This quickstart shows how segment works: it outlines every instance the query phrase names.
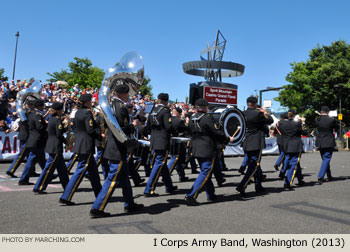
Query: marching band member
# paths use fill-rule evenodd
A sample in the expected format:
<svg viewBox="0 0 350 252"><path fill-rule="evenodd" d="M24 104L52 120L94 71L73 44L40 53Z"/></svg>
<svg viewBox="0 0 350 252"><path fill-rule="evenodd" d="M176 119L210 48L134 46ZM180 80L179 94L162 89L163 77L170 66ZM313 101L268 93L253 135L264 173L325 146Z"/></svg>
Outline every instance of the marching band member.
<svg viewBox="0 0 350 252"><path fill-rule="evenodd" d="M93 118L91 110L91 102L92 96L89 94L84 94L79 97L79 101L80 107L76 114L74 119L74 123L76 130L75 137L75 141L73 149L74 153L78 154L78 164L76 169L73 175L67 185L62 196L60 197L59 202L63 204L70 205L74 205L75 203L71 201L73 196L80 184L87 170L88 171L92 188L96 197L101 190L101 186L100 179L93 154L95 153L95 139L101 139L101 135L97 134L97 128L96 123Z"/></svg>
<svg viewBox="0 0 350 252"><path fill-rule="evenodd" d="M324 178L325 174L327 174L328 179L330 182L333 178L331 174L330 166L330 162L332 157L332 154L336 145L335 138L333 134L333 130L337 130L339 127L335 119L329 116L329 108L326 106L321 106L321 116L315 120L317 127L318 134L316 140L316 147L318 147L322 159L322 163L318 175L318 183L321 184L325 181Z"/></svg>
<svg viewBox="0 0 350 252"><path fill-rule="evenodd" d="M29 150L29 154L27 162L25 166L21 177L18 183L20 185L34 185L28 181L32 173L34 172L36 163L39 163L42 169L45 167L46 160L45 159L45 154L44 149L46 144L47 136L46 127L47 129L47 124L41 112L44 110L44 101L40 99L36 99L34 103L35 107L35 111L31 112L28 117L29 135L26 146Z"/></svg>
<svg viewBox="0 0 350 252"><path fill-rule="evenodd" d="M198 111L197 113L192 115L189 126L192 136L191 142L192 154L198 161L200 165L200 172L192 187L189 192L185 197L185 202L190 206L195 206L199 204L196 199L202 188L205 187L208 201L215 201L217 198L213 184L211 180L211 176L214 168L215 160L217 157L217 142L224 142L228 138L219 129L215 122L213 117L208 112L208 102L204 99L197 99L196 104ZM234 137L230 137L230 142L234 142Z"/></svg>
<svg viewBox="0 0 350 252"><path fill-rule="evenodd" d="M18 178L14 174L16 170L17 170L21 163L28 155L28 147L26 147L26 143L29 136L29 129L28 120L22 122L20 119L19 124L19 133L18 137L20 141L21 150L18 154L13 161L11 165L6 173L9 176L13 178ZM27 100L26 105L26 112L25 112L28 119L29 114L35 109L34 104L34 100Z"/></svg>
<svg viewBox="0 0 350 252"><path fill-rule="evenodd" d="M144 191L144 195L147 197L155 197L159 195L155 193L156 185L161 174L165 185L167 193L173 193L177 188L177 186L173 186L172 181L167 168L167 161L168 153L170 142L170 135L172 134L176 135L176 131L174 129L172 125L172 121L170 113L170 109L167 107L169 98L169 95L166 93L160 93L158 96L158 103L149 116L149 122L145 130L147 131L151 130L151 148L154 152L154 164L152 167L151 173Z"/></svg>
<svg viewBox="0 0 350 252"><path fill-rule="evenodd" d="M64 190L69 180L68 173L66 169L63 157L63 143L66 142L65 138L63 137L64 129L62 125L61 117L63 113L63 104L55 102L52 106L54 112L48 123L48 138L45 150L49 155L49 158L46 163L45 167L41 173L39 178L36 183L34 187L33 192L40 194L44 194L48 184L51 181L54 170L57 169L59 178Z"/></svg>
<svg viewBox="0 0 350 252"><path fill-rule="evenodd" d="M273 123L273 118L269 115L263 107L257 110L257 97L248 97L247 102L248 109L244 113L246 117L247 121L247 134L243 142L243 149L248 157L248 169L245 175L240 183L235 189L240 192L241 196L245 196L245 189L250 180L254 175L255 187L256 192L264 191L261 184L261 180L262 176L260 166L262 150L266 147L265 140L265 135L264 133L266 125Z"/></svg>
<svg viewBox="0 0 350 252"><path fill-rule="evenodd" d="M184 165L185 165L186 153L179 153L178 157L175 155L171 155L170 162L169 160L168 167L169 173L171 174L174 169L175 168L179 176L179 180L182 182L189 180L187 179L189 178L185 176ZM184 133L189 131L187 126L185 125L185 121L181 119L181 117L182 109L178 107L174 107L172 111L172 117L171 115L172 123L174 128L181 137L183 133Z"/></svg>
<svg viewBox="0 0 350 252"><path fill-rule="evenodd" d="M285 137L283 141L283 149L286 153L287 167L287 173L284 184L284 189L292 190L292 186L295 175L298 178L300 187L305 183L302 179L302 177L300 165L300 161L301 155L303 151L303 145L301 139L301 135L306 135L305 128L304 130L305 119L300 120L296 121L294 119L296 115L295 110L291 109L288 112L288 121L285 121L283 124L284 133Z"/></svg>
<svg viewBox="0 0 350 252"><path fill-rule="evenodd" d="M119 142L113 134L111 130L107 131L108 136L105 151L103 157L109 160L109 170L107 178L104 183L101 190L96 199L90 211L90 216L95 218L104 217L109 217L111 213L103 212L117 185L121 185L124 199L124 212L133 212L142 208L144 204L136 204L133 199L133 195L128 172L128 168L126 163L127 153L127 148L126 143ZM130 124L129 115L124 103L127 102L129 97L129 86L124 84L118 84L115 88L117 98L113 103L116 118L121 128L125 134L130 135L134 130L134 126Z"/></svg>

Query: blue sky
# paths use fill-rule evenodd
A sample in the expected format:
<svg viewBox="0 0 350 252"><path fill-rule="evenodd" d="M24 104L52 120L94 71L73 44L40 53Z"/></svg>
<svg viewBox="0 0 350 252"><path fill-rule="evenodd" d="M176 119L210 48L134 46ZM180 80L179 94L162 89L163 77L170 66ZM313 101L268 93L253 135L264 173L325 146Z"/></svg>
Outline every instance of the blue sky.
<svg viewBox="0 0 350 252"><path fill-rule="evenodd" d="M203 81L201 77L186 75L182 69L182 63L199 59L200 51L206 47L207 41L212 42L215 38L216 32L219 28L227 40L224 60L245 64L245 74L240 77L223 79L224 81L238 85L238 107L243 108L247 96L267 87L276 87L286 84L285 77L291 71L290 62L307 60L309 50L318 44L328 45L333 41L341 39L350 42L350 1L327 1L321 0L313 1L268 1L188 1L137 1L111 1L107 0L93 1L70 0L50 1L15 1L1 0L0 41L0 68L5 68L5 75L12 77L12 72L15 43L15 32L20 31L16 69L16 79L20 79L34 77L45 81L48 77L46 73L68 68L68 63L75 57L87 57L97 66L105 70L115 64L128 51L135 50L143 56L145 65L145 74L150 77L154 93L168 92L172 100L184 100L189 91L189 83ZM264 93L263 99L271 99L276 96L277 92ZM274 111L279 109L279 103L273 102Z"/></svg>

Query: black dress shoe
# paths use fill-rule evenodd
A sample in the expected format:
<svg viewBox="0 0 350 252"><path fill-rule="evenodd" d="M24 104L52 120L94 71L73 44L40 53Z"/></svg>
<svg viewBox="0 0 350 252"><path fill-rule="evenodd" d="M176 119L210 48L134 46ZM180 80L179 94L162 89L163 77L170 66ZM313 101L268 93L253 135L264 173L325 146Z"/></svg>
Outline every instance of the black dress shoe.
<svg viewBox="0 0 350 252"><path fill-rule="evenodd" d="M124 207L124 211L125 213L129 213L137 211L143 208L145 206L142 204L138 204L134 202L130 203L127 207Z"/></svg>
<svg viewBox="0 0 350 252"><path fill-rule="evenodd" d="M263 182L265 181L267 176L266 175L262 175L260 178L260 181Z"/></svg>
<svg viewBox="0 0 350 252"><path fill-rule="evenodd" d="M285 177L285 176L283 172L281 172L279 173L279 177L282 181Z"/></svg>
<svg viewBox="0 0 350 252"><path fill-rule="evenodd" d="M322 178L318 178L318 184L320 185L324 184L322 183L326 181Z"/></svg>
<svg viewBox="0 0 350 252"><path fill-rule="evenodd" d="M170 194L174 193L178 188L177 186L173 186L171 187L166 189L166 192Z"/></svg>
<svg viewBox="0 0 350 252"><path fill-rule="evenodd" d="M136 183L135 182L135 187L138 187L144 185L141 183L145 182L145 179L141 178L143 179L140 179L140 181Z"/></svg>
<svg viewBox="0 0 350 252"><path fill-rule="evenodd" d="M34 177L39 177L40 175L41 174L34 171L31 176Z"/></svg>
<svg viewBox="0 0 350 252"><path fill-rule="evenodd" d="M110 217L111 215L111 214L106 212L95 209L91 209L90 212L90 216L94 218L101 218Z"/></svg>
<svg viewBox="0 0 350 252"><path fill-rule="evenodd" d="M192 174L199 174L199 171L196 170L192 170Z"/></svg>
<svg viewBox="0 0 350 252"><path fill-rule="evenodd" d="M223 185L226 181L226 179L223 179L219 182L217 182L218 186L220 187L224 186Z"/></svg>
<svg viewBox="0 0 350 252"><path fill-rule="evenodd" d="M59 203L67 205L75 205L75 203L70 201L66 200L60 198L59 201Z"/></svg>
<svg viewBox="0 0 350 252"><path fill-rule="evenodd" d="M6 174L12 178L17 178L17 176L12 173L8 171L6 171Z"/></svg>
<svg viewBox="0 0 350 252"><path fill-rule="evenodd" d="M230 170L226 167L222 168L222 171L226 171Z"/></svg>
<svg viewBox="0 0 350 252"><path fill-rule="evenodd" d="M297 184L298 187L301 187L306 184L305 181L302 180L298 182L300 183Z"/></svg>
<svg viewBox="0 0 350 252"><path fill-rule="evenodd" d="M33 185L35 184L28 181L19 180L18 185L22 186L23 185Z"/></svg>
<svg viewBox="0 0 350 252"><path fill-rule="evenodd" d="M160 195L154 192L150 192L152 193L144 193L144 196L147 197L157 197Z"/></svg>
<svg viewBox="0 0 350 252"><path fill-rule="evenodd" d="M334 179L331 175L329 178L328 176L328 181L334 181Z"/></svg>
<svg viewBox="0 0 350 252"><path fill-rule="evenodd" d="M207 200L213 202L217 201L218 198L216 194L213 195L208 197Z"/></svg>
<svg viewBox="0 0 350 252"><path fill-rule="evenodd" d="M184 182L189 180L189 177L186 177L186 176L182 178L181 177L180 182Z"/></svg>
<svg viewBox="0 0 350 252"><path fill-rule="evenodd" d="M255 189L256 192L258 193L265 192L265 189L261 186L257 186Z"/></svg>
<svg viewBox="0 0 350 252"><path fill-rule="evenodd" d="M245 173L245 167L243 166L241 166L238 171L240 174L244 175Z"/></svg>
<svg viewBox="0 0 350 252"><path fill-rule="evenodd" d="M236 189L239 193L240 191L240 196L243 197L245 197L245 195L246 197L245 190L243 187L237 186Z"/></svg>
<svg viewBox="0 0 350 252"><path fill-rule="evenodd" d="M284 188L283 186L284 190L288 190L291 191L294 189L289 185L291 184L284 184Z"/></svg>
<svg viewBox="0 0 350 252"><path fill-rule="evenodd" d="M187 205L190 206L198 206L199 204L199 202L197 200L190 196L185 196L185 199L184 199Z"/></svg>
<svg viewBox="0 0 350 252"><path fill-rule="evenodd" d="M47 192L42 190L34 189L33 188L33 192L37 194L47 194Z"/></svg>
<svg viewBox="0 0 350 252"><path fill-rule="evenodd" d="M278 171L279 169L278 165L274 165L275 170Z"/></svg>

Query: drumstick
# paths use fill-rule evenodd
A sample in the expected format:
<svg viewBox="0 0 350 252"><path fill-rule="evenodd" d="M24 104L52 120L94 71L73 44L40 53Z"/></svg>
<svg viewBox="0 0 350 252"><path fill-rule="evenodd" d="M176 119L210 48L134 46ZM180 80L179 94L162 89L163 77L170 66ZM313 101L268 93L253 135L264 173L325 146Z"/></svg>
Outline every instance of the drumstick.
<svg viewBox="0 0 350 252"><path fill-rule="evenodd" d="M238 126L237 129L232 136L234 138L237 134L241 128L241 126Z"/></svg>

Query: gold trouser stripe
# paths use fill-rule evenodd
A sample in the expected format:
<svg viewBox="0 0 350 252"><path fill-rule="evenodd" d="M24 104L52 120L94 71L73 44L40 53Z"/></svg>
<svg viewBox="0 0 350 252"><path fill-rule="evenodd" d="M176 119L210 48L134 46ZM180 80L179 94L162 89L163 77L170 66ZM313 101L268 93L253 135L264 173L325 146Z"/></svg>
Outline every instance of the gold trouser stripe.
<svg viewBox="0 0 350 252"><path fill-rule="evenodd" d="M136 172L140 167L142 162L142 158L137 164L135 168Z"/></svg>
<svg viewBox="0 0 350 252"><path fill-rule="evenodd" d="M164 159L162 163L162 164L158 170L158 172L152 184L152 188L151 191L152 193L155 189L153 188L155 188L155 184L156 184L159 178L159 176L164 165L165 164L167 163L168 151L166 151L166 153L164 157Z"/></svg>
<svg viewBox="0 0 350 252"><path fill-rule="evenodd" d="M11 170L10 172L12 173L16 170L19 165L19 161L21 160L24 153L26 149L26 147L24 147L21 151L20 155L17 160L15 164Z"/></svg>
<svg viewBox="0 0 350 252"><path fill-rule="evenodd" d="M108 198L109 198L112 191L115 185L115 181L117 177L120 172L121 168L123 164L123 161L120 161L117 172L116 173L113 178L107 193L104 199L102 204L99 209L101 211L103 211L106 205Z"/></svg>
<svg viewBox="0 0 350 252"><path fill-rule="evenodd" d="M70 172L75 163L78 156L78 154L75 154L75 155L70 165L67 169L68 172Z"/></svg>
<svg viewBox="0 0 350 252"><path fill-rule="evenodd" d="M178 160L178 157L176 157L174 162L170 170L169 171L170 176L171 175Z"/></svg>
<svg viewBox="0 0 350 252"><path fill-rule="evenodd" d="M154 165L156 155L155 151L152 158L151 166L149 167L152 169Z"/></svg>
<svg viewBox="0 0 350 252"><path fill-rule="evenodd" d="M258 167L259 167L261 161L261 157L262 151L261 149L259 155L256 166L254 170L245 184L243 188L246 188L249 181L252 179L256 172Z"/></svg>
<svg viewBox="0 0 350 252"><path fill-rule="evenodd" d="M213 157L212 162L211 168L208 173L202 184L199 188L195 193L193 197L195 199L197 198L198 194L203 187L207 181L212 172L213 168L214 168L215 158L216 157Z"/></svg>
<svg viewBox="0 0 350 252"><path fill-rule="evenodd" d="M81 181L86 172L88 166L90 161L90 159L92 155L93 154L89 154L88 159L86 163L85 167L82 172L75 184L68 198L68 201L70 201L78 185L78 183L79 185Z"/></svg>
<svg viewBox="0 0 350 252"><path fill-rule="evenodd" d="M292 178L290 182L290 185L291 187L296 173L297 167L300 161L301 156L301 152L299 152L298 157L297 163L295 165Z"/></svg>
<svg viewBox="0 0 350 252"><path fill-rule="evenodd" d="M277 165L278 166L280 166L284 161L285 157L285 153L284 153L280 161Z"/></svg>
<svg viewBox="0 0 350 252"><path fill-rule="evenodd" d="M102 156L97 160L96 167L98 168L101 162L102 158Z"/></svg>
<svg viewBox="0 0 350 252"><path fill-rule="evenodd" d="M55 163L58 156L58 152L55 156L54 160L53 161L50 165L47 171L43 180L39 189L39 190L43 190L42 189L44 185L48 175L54 164Z"/></svg>
<svg viewBox="0 0 350 252"><path fill-rule="evenodd" d="M127 162L128 164L132 156L132 154L130 153L127 160Z"/></svg>

